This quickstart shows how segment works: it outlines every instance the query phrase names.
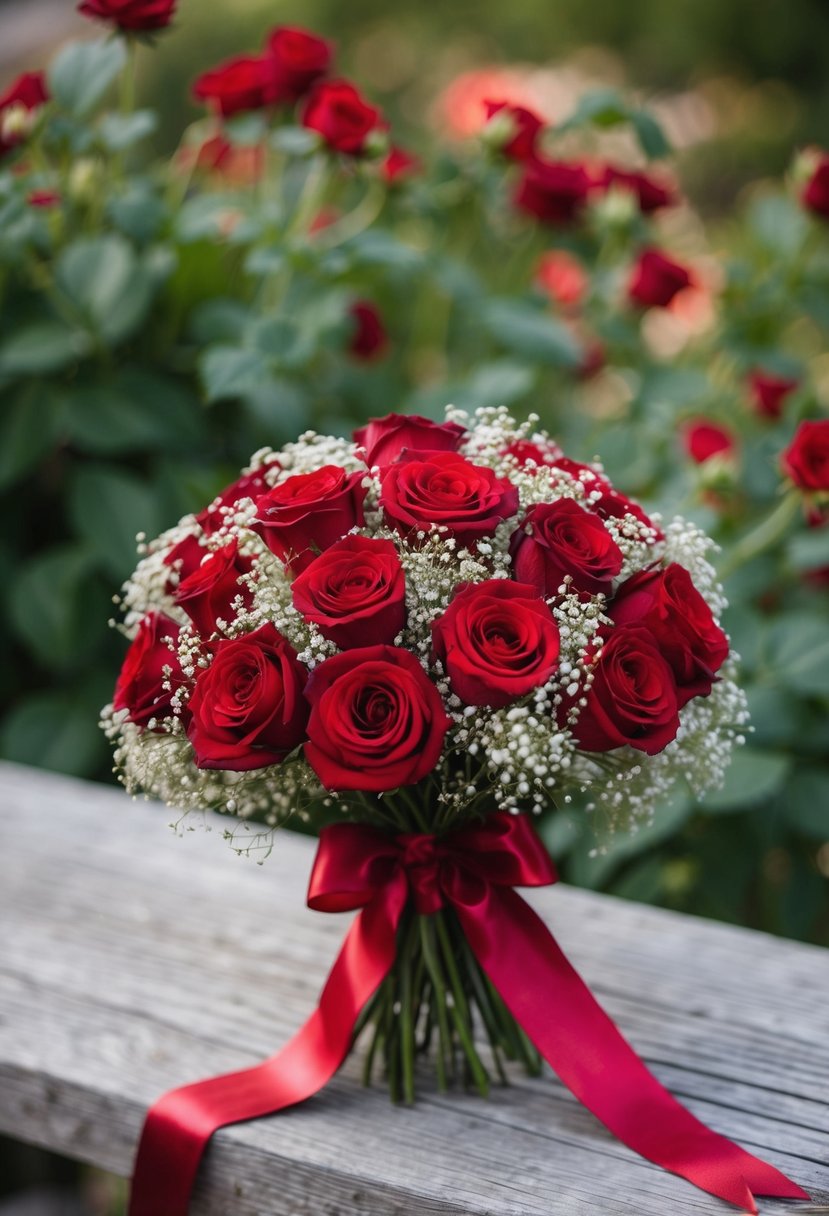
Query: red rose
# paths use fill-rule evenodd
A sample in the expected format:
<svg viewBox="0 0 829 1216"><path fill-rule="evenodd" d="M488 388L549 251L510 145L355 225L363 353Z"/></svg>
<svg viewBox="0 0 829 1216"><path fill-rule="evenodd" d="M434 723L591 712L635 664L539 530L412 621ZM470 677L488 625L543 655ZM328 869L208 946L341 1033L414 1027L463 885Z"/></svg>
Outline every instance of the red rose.
<svg viewBox="0 0 829 1216"><path fill-rule="evenodd" d="M640 625L650 631L661 652L673 671L679 708L693 697L708 695L729 652L728 638L715 621L710 608L694 585L688 571L677 563L671 563L667 568L641 571L625 581L618 589L608 613L617 625Z"/></svg>
<svg viewBox="0 0 829 1216"><path fill-rule="evenodd" d="M526 439L514 440L504 451L502 455L512 457L521 468L531 461L538 467L551 466L560 458L561 452L557 445L550 441L546 441L543 446Z"/></svg>
<svg viewBox="0 0 829 1216"><path fill-rule="evenodd" d="M581 262L574 255L562 250L553 250L541 255L536 270L536 281L555 303L566 309L575 308L583 302L589 287L589 280Z"/></svg>
<svg viewBox="0 0 829 1216"><path fill-rule="evenodd" d="M269 487L264 475L267 471L279 467L277 462L272 461L268 465L260 467L246 474L224 488L209 505L196 516L196 520L206 535L211 535L223 526L226 517L223 508L233 507L242 499L249 498L255 501L267 492Z"/></svg>
<svg viewBox="0 0 829 1216"><path fill-rule="evenodd" d="M390 644L403 628L405 621L405 578L395 546L391 541L350 535L337 542L314 560L292 585L293 604L305 619L316 624L323 635L344 650L373 642Z"/></svg>
<svg viewBox="0 0 829 1216"><path fill-rule="evenodd" d="M590 465L564 456L559 456L549 462L550 466L561 470L569 474L573 479L582 483L590 490L602 489L612 490L611 483L600 473Z"/></svg>
<svg viewBox="0 0 829 1216"><path fill-rule="evenodd" d="M346 651L325 661L312 671L305 693L312 706L305 756L327 790L383 791L415 784L434 770L441 753L444 737L451 723L444 710L440 696L413 653L397 647L381 645Z"/></svg>
<svg viewBox="0 0 829 1216"><path fill-rule="evenodd" d="M367 138L376 130L385 126L381 112L366 101L353 84L344 80L332 80L317 84L309 97L302 120L305 127L317 131L332 149L349 155L361 155L365 150Z"/></svg>
<svg viewBox="0 0 829 1216"><path fill-rule="evenodd" d="M487 120L491 120L496 115L501 115L501 120L508 119L509 130L500 146L501 153L508 158L520 162L534 158L539 137L546 125L543 120L530 110L520 105L513 105L505 101L496 101L488 100L484 102Z"/></svg>
<svg viewBox="0 0 829 1216"><path fill-rule="evenodd" d="M825 219L829 219L829 156L824 152L820 152L812 170L811 175L802 193L802 204L817 215Z"/></svg>
<svg viewBox="0 0 829 1216"><path fill-rule="evenodd" d="M144 728L153 720L163 720L173 715L172 702L173 693L185 682L177 651L180 628L172 619L162 613L151 613L143 619L125 657L115 688L113 701L115 710L127 710L129 720Z"/></svg>
<svg viewBox="0 0 829 1216"><path fill-rule="evenodd" d="M534 159L527 162L515 199L516 206L521 210L552 226L564 225L573 222L585 206L595 182L581 164Z"/></svg>
<svg viewBox="0 0 829 1216"><path fill-rule="evenodd" d="M511 543L512 566L516 579L523 583L531 583L544 598L557 596L566 575L571 575L571 591L609 594L613 578L621 571L623 560L621 551L601 520L571 499L563 498L552 503L535 505L528 509L521 527L514 533Z"/></svg>
<svg viewBox="0 0 829 1216"><path fill-rule="evenodd" d="M353 331L348 348L351 354L360 361L370 361L382 354L388 344L388 337L379 312L371 301L359 300L352 304L349 311L353 324Z"/></svg>
<svg viewBox="0 0 829 1216"><path fill-rule="evenodd" d="M217 630L219 620L229 623L235 614L231 605L238 596L246 608L252 603L252 592L240 578L252 568L252 562L238 554L238 540L234 537L227 545L216 551L201 550L206 556L199 566L180 581L174 593L174 602L187 613L201 637L206 639Z"/></svg>
<svg viewBox="0 0 829 1216"><path fill-rule="evenodd" d="M394 185L401 180L420 172L421 164L417 157L396 146L392 146L382 163L380 168L381 176L388 186Z"/></svg>
<svg viewBox="0 0 829 1216"><path fill-rule="evenodd" d="M605 168L601 183L605 188L615 187L625 189L635 195L640 211L644 214L649 214L661 208L674 205L677 200L675 192L671 186L641 172L625 170L609 165Z"/></svg>
<svg viewBox="0 0 829 1216"><path fill-rule="evenodd" d="M25 135L13 133L3 133L3 120L8 109L19 106L28 112L34 111L47 102L49 98L43 71L21 74L0 97L0 159L20 143Z"/></svg>
<svg viewBox="0 0 829 1216"><path fill-rule="evenodd" d="M243 637L217 642L211 665L198 676L189 704L191 715L187 730L198 768L247 771L279 763L304 740L309 708L303 694L307 673L289 642L269 623Z"/></svg>
<svg viewBox="0 0 829 1216"><path fill-rule="evenodd" d="M273 62L269 56L241 56L226 61L198 77L193 86L193 94L197 100L212 103L222 116L228 117L240 112L261 109L275 103L277 99L277 85Z"/></svg>
<svg viewBox="0 0 829 1216"><path fill-rule="evenodd" d="M454 452L443 451L428 453L406 451L384 472L380 502L386 522L403 534L431 531L432 525L438 525L465 546L493 534L499 523L517 513L519 503L517 490L507 478L498 478L491 468L476 465Z"/></svg>
<svg viewBox="0 0 829 1216"><path fill-rule="evenodd" d="M807 491L829 491L829 419L801 422L792 442L781 456L783 469L798 488Z"/></svg>
<svg viewBox="0 0 829 1216"><path fill-rule="evenodd" d="M62 200L59 192L48 190L34 190L29 193L27 197L27 202L29 206L41 209L47 209L59 205Z"/></svg>
<svg viewBox="0 0 829 1216"><path fill-rule="evenodd" d="M334 56L331 43L304 29L295 27L279 27L270 34L267 45L267 53L272 61L275 75L277 100L287 102L294 102L306 94L314 82L328 71Z"/></svg>
<svg viewBox="0 0 829 1216"><path fill-rule="evenodd" d="M679 727L677 693L671 669L661 654L649 630L631 625L614 628L605 641L599 658L595 666L592 685L586 695L586 705L580 709L573 733L581 748L587 751L603 752L627 745L650 755L660 753L675 737Z"/></svg>
<svg viewBox="0 0 829 1216"><path fill-rule="evenodd" d="M633 270L628 286L628 295L631 301L645 308L658 307L666 307L680 291L692 284L692 276L687 268L655 249L646 249L641 254Z"/></svg>
<svg viewBox="0 0 829 1216"><path fill-rule="evenodd" d="M725 428L703 419L690 422L682 430L683 444L688 455L695 463L702 464L716 456L727 458L733 457L736 451L736 441L733 435Z"/></svg>
<svg viewBox="0 0 829 1216"><path fill-rule="evenodd" d="M623 519L625 515L631 515L654 531L657 539L663 539L663 533L656 526L640 505L620 492L612 489L602 491L600 498L590 502L590 510L603 519Z"/></svg>
<svg viewBox="0 0 829 1216"><path fill-rule="evenodd" d="M251 527L263 538L269 549L295 573L300 573L313 561L315 556L364 521L363 506L366 491L362 484L363 474L359 472L349 474L339 466L328 465L312 472L291 476L257 500L257 518Z"/></svg>
<svg viewBox="0 0 829 1216"><path fill-rule="evenodd" d="M171 572L166 584L165 589L168 593L173 594L178 585L199 568L208 551L201 544L198 536L192 534L187 536L170 550L163 559L164 565L169 566Z"/></svg>
<svg viewBox="0 0 829 1216"><path fill-rule="evenodd" d="M385 467L393 462L405 451L418 451L434 453L440 451L457 451L466 434L464 428L453 422L438 423L419 415L403 415L393 413L373 420L353 432L353 439L364 451L366 464L370 467Z"/></svg>
<svg viewBox="0 0 829 1216"><path fill-rule="evenodd" d="M132 32L146 32L159 30L168 26L172 21L175 11L177 0L83 0L78 6L78 11L86 16L113 23L120 30Z"/></svg>
<svg viewBox="0 0 829 1216"><path fill-rule="evenodd" d="M504 579L495 579L464 586L453 598L444 615L433 622L431 627L434 650L448 676L453 691L465 704L501 708L547 682L557 667L560 645L559 631L548 606L539 596L536 587Z"/></svg>
<svg viewBox="0 0 829 1216"><path fill-rule="evenodd" d="M754 410L761 417L776 419L781 416L786 398L798 387L799 381L795 378L783 377L760 371L755 371L747 378Z"/></svg>

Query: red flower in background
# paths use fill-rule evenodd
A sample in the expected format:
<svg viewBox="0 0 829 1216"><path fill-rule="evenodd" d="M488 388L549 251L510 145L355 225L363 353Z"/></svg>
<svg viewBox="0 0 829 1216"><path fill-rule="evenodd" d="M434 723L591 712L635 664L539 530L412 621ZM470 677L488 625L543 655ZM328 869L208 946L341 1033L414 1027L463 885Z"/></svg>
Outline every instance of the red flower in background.
<svg viewBox="0 0 829 1216"><path fill-rule="evenodd" d="M172 22L177 4L177 0L83 0L78 6L78 11L88 17L109 22L126 32L150 32L166 28Z"/></svg>
<svg viewBox="0 0 829 1216"><path fill-rule="evenodd" d="M247 186L261 178L264 160L262 146L243 146L234 144L222 135L218 134L206 140L199 147L183 146L177 155L177 160L183 171L190 172L193 168L218 174L230 184Z"/></svg>
<svg viewBox="0 0 829 1216"><path fill-rule="evenodd" d="M333 59L333 48L329 42L302 28L282 26L275 29L268 38L266 52L271 61L274 74L277 100L281 102L294 102L306 94L314 83L328 71Z"/></svg>
<svg viewBox="0 0 829 1216"><path fill-rule="evenodd" d="M435 769L449 724L439 692L412 653L400 647L377 645L344 652L327 659L313 670L305 691L312 708L304 756L328 790L383 791L417 783Z"/></svg>
<svg viewBox="0 0 829 1216"><path fill-rule="evenodd" d="M576 308L583 302L589 287L588 275L581 261L573 255L563 250L554 250L542 254L536 268L536 281L549 296L553 300L563 308Z"/></svg>
<svg viewBox="0 0 829 1216"><path fill-rule="evenodd" d="M393 145L382 162L380 169L383 180L389 185L393 185L400 181L418 173L421 168L421 163L417 157L401 148Z"/></svg>
<svg viewBox="0 0 829 1216"><path fill-rule="evenodd" d="M48 190L36 190L29 193L26 200L29 206L42 209L47 209L59 205L61 201L61 196L59 192Z"/></svg>
<svg viewBox="0 0 829 1216"><path fill-rule="evenodd" d="M731 458L736 452L736 439L730 431L719 425L704 419L690 421L683 429L682 434L683 445L688 456L697 464L702 464L717 456Z"/></svg>
<svg viewBox="0 0 829 1216"><path fill-rule="evenodd" d="M804 206L815 214L825 219L829 219L829 154L819 151L809 178L803 190L801 198Z"/></svg>
<svg viewBox="0 0 829 1216"><path fill-rule="evenodd" d="M666 307L680 291L692 284L692 275L687 267L673 260L656 249L646 249L640 255L631 275L628 286L628 295L631 301L645 308L656 307Z"/></svg>
<svg viewBox="0 0 829 1216"><path fill-rule="evenodd" d="M291 476L257 500L257 517L252 527L264 540L270 550L296 574L305 569L319 553L364 522L363 503L366 493L361 472L349 473L339 466L327 465L313 471Z"/></svg>
<svg viewBox="0 0 829 1216"><path fill-rule="evenodd" d="M431 624L434 649L448 676L453 692L467 705L503 707L547 682L556 670L560 647L559 631L550 609L533 586L506 579L494 579L464 586L456 593L444 614Z"/></svg>
<svg viewBox="0 0 829 1216"><path fill-rule="evenodd" d="M313 88L306 105L302 120L305 127L317 131L332 149L348 155L361 155L365 150L367 140L374 131L384 128L386 124L380 111L365 100L353 84L345 80L332 80L319 83Z"/></svg>
<svg viewBox="0 0 829 1216"><path fill-rule="evenodd" d="M574 222L584 207L596 183L582 164L534 159L527 162L515 198L515 205L521 210L552 226L566 225Z"/></svg>
<svg viewBox="0 0 829 1216"><path fill-rule="evenodd" d="M433 453L439 451L457 451L466 434L464 427L452 422L438 423L419 414L404 415L392 413L381 418L373 419L364 426L353 431L353 439L364 451L365 462L370 467L387 467L405 451Z"/></svg>
<svg viewBox="0 0 829 1216"><path fill-rule="evenodd" d="M0 97L0 159L25 139L25 131L18 134L4 129L4 120L8 111L15 107L21 107L26 112L32 112L49 100L44 73L40 71L25 73L19 76Z"/></svg>
<svg viewBox="0 0 829 1216"><path fill-rule="evenodd" d="M177 652L180 629L176 622L162 613L155 612L144 617L125 657L115 688L113 702L116 711L127 710L129 720L144 728L153 720L160 721L171 716L173 712L171 701L175 691L185 682Z"/></svg>
<svg viewBox="0 0 829 1216"><path fill-rule="evenodd" d="M350 535L338 541L313 561L292 585L293 604L305 619L316 624L322 634L344 649L376 643L392 643L405 624L405 578L395 545L389 540Z"/></svg>
<svg viewBox="0 0 829 1216"><path fill-rule="evenodd" d="M198 677L189 703L190 717L187 730L198 768L249 771L278 763L304 740L309 708L302 692L308 675L290 644L270 622L252 633L216 643L213 662Z"/></svg>
<svg viewBox="0 0 829 1216"><path fill-rule="evenodd" d="M523 106L517 105L501 100L485 100L486 118L490 120L497 114L509 120L509 131L500 147L501 153L508 158L520 162L527 161L535 156L538 139L546 124L538 115Z"/></svg>
<svg viewBox="0 0 829 1216"><path fill-rule="evenodd" d="M754 412L765 418L776 419L781 416L786 398L798 387L799 382L796 378L777 376L767 372L757 371L749 375L748 380Z"/></svg>
<svg viewBox="0 0 829 1216"><path fill-rule="evenodd" d="M635 195L640 211L644 214L650 214L661 208L674 205L677 201L677 196L672 186L642 172L626 170L607 164L601 178L601 185L605 188L616 187L628 190Z"/></svg>
<svg viewBox="0 0 829 1216"><path fill-rule="evenodd" d="M374 304L367 300L358 300L351 305L349 311L354 327L348 350L356 359L363 361L370 361L380 356L388 345L388 336L379 312Z"/></svg>
<svg viewBox="0 0 829 1216"><path fill-rule="evenodd" d="M267 56L239 56L226 61L199 76L193 86L193 93L196 99L210 103L226 118L240 112L261 109L275 103L278 97L277 83L274 72L272 60Z"/></svg>
<svg viewBox="0 0 829 1216"><path fill-rule="evenodd" d="M790 445L783 453L781 458L783 470L791 479L798 488L808 492L829 492L829 419L802 421Z"/></svg>

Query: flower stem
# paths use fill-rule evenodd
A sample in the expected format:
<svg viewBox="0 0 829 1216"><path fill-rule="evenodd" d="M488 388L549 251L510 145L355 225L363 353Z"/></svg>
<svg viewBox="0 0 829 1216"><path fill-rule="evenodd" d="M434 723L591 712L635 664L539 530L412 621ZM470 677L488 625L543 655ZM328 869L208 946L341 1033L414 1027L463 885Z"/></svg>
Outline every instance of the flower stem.
<svg viewBox="0 0 829 1216"><path fill-rule="evenodd" d="M489 1076L477 1053L472 1036L472 1024L469 1006L459 973L443 915L438 912L434 917L435 926L450 984L452 996L451 1013L458 1037L469 1067L471 1077L482 1096L489 1096Z"/></svg>
<svg viewBox="0 0 829 1216"><path fill-rule="evenodd" d="M742 537L731 549L726 559L719 568L718 573L722 579L727 578L743 565L775 545L785 536L795 518L801 502L801 495L797 492L790 492L781 501L774 511L754 529Z"/></svg>

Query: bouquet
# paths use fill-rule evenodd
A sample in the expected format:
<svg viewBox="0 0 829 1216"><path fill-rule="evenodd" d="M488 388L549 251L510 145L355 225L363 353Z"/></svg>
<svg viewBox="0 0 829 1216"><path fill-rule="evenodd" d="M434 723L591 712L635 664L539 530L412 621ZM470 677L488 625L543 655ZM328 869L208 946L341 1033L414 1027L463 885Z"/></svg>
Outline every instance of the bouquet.
<svg viewBox="0 0 829 1216"><path fill-rule="evenodd" d="M190 812L211 808L227 815L235 848L268 853L277 827L293 819L321 834L308 902L325 911L361 908L310 1022L266 1065L173 1091L150 1113L135 1172L133 1213L184 1212L200 1152L216 1126L280 1109L315 1093L339 1066L358 1033L366 1033L365 1080L381 1066L395 1100L414 1101L417 1056L432 1058L440 1088L459 1081L486 1093L493 1073L504 1080L509 1059L536 1073L542 1055L610 1129L639 1151L735 1203L751 1205L751 1192L801 1194L788 1180L698 1123L663 1090L606 1017L535 914L512 888L552 883L556 873L533 827L533 816L573 802L595 820L645 822L681 778L698 793L720 781L747 717L727 637L716 620L724 602L706 554L711 542L686 520L664 523L614 489L600 467L570 460L532 419L519 425L504 409L481 409L473 417L450 407L443 422L393 414L366 424L349 440L307 433L277 452L267 448L207 507L149 543L120 600L130 647L104 720L124 784ZM698 1163L700 1145L727 1164L714 1179Z"/></svg>

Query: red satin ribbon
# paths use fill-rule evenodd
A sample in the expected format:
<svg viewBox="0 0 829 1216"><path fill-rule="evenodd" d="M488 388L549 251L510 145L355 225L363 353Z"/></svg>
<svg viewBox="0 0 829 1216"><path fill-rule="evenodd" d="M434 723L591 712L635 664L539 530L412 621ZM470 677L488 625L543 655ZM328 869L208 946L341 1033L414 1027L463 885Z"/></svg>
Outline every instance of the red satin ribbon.
<svg viewBox="0 0 829 1216"><path fill-rule="evenodd" d="M310 1019L279 1053L257 1066L167 1092L151 1109L144 1125L134 1171L128 1216L186 1216L199 1162L213 1132L224 1125L268 1115L311 1097L331 1079L349 1052L357 1016L395 963L397 925L410 896L420 914L432 914L447 904L455 909L473 952L521 1026L568 1088L622 1141L644 1157L737 1206L756 1214L754 1194L805 1200L810 1196L783 1174L705 1126L675 1100L648 1070L580 979L541 920L512 887L549 885L557 879L553 866L528 818L495 812L480 825L439 838L414 833L393 838L365 825L337 824L323 831L310 882L308 906L330 912L360 909Z"/></svg>

